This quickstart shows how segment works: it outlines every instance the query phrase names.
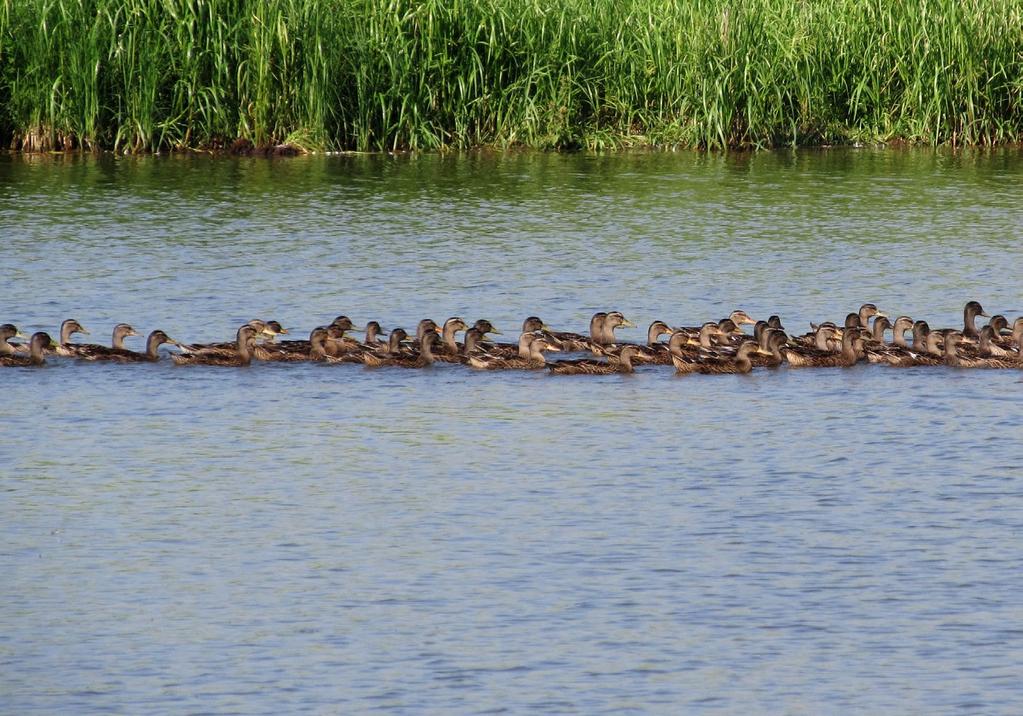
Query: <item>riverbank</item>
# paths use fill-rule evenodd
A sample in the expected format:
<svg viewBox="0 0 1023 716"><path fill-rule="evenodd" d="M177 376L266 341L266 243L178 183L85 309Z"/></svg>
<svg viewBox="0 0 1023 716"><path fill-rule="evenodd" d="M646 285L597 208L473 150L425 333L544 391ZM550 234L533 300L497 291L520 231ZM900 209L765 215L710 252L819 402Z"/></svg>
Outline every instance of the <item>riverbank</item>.
<svg viewBox="0 0 1023 716"><path fill-rule="evenodd" d="M384 3L300 0L195 0L173 3L144 0L53 1L4 0L0 8L0 144L24 151L83 148L133 152L179 149L230 150L232 146L302 150L431 150L482 146L609 149L650 146L739 148L879 142L974 145L1017 142L1023 134L1023 14L1018 4L996 0L929 0L886 7L855 1L783 3L778 0L705 0L676 7L649 0L599 3L565 0L540 5L530 1Z"/></svg>

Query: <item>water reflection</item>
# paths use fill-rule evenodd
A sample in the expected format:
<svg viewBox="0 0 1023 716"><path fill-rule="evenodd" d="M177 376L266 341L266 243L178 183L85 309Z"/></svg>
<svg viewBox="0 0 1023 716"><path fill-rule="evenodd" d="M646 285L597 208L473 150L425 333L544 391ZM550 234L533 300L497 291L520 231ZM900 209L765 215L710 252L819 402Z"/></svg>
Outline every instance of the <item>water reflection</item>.
<svg viewBox="0 0 1023 716"><path fill-rule="evenodd" d="M540 375L481 375L446 365L422 373L349 367L256 365L246 371L56 363L40 371L4 371L0 571L0 703L10 712L181 711L610 712L1011 712L1022 696L1018 678L1021 476L1012 448L1021 429L1016 372L855 369L676 379L663 369L573 381ZM757 316L777 312L795 329L822 317L838 318L865 300L942 325L958 325L963 302L976 297L993 313L1023 313L1013 268L1023 264L1019 151L943 153L862 150L744 155L648 154L609 156L314 157L283 161L196 158L0 158L4 319L49 331L71 314L101 335L119 320L195 341L222 338L252 316L272 317L301 332L340 313L411 329L420 317L485 316L508 333L532 312L558 327L583 328L593 310L618 308L644 325L655 318L688 324L742 307Z"/></svg>

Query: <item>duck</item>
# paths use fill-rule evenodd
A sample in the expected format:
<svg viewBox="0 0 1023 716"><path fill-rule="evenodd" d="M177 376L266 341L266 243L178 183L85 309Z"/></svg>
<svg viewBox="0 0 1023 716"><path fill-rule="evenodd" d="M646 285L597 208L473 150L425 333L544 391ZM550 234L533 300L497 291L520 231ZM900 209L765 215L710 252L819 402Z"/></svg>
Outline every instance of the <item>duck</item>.
<svg viewBox="0 0 1023 716"><path fill-rule="evenodd" d="M399 355L390 355L380 359L379 363L372 367L426 368L433 364L435 357L433 351L439 345L440 339L436 332L426 331L419 341L419 352L413 356Z"/></svg>
<svg viewBox="0 0 1023 716"><path fill-rule="evenodd" d="M54 350L59 346L46 332L35 332L28 341L29 351L27 355L14 353L0 354L0 366L9 367L42 366L45 362L45 352L48 348Z"/></svg>
<svg viewBox="0 0 1023 716"><path fill-rule="evenodd" d="M858 325L860 328L871 329L870 320L871 317L878 318L887 318L886 314L878 310L877 306L873 303L863 303L857 313Z"/></svg>
<svg viewBox="0 0 1023 716"><path fill-rule="evenodd" d="M619 311L613 311L604 315L603 319L599 321L597 325L591 325L591 332L596 328L596 333L591 336L593 342L598 346L606 346L616 344L617 340L614 331L623 327L633 327L636 325L629 320Z"/></svg>
<svg viewBox="0 0 1023 716"><path fill-rule="evenodd" d="M708 374L742 374L749 373L753 368L751 357L754 353L770 354L765 351L753 340L745 340L739 347L735 357L720 355L702 357L698 360L684 359L679 360L676 354L675 357L676 374L685 375L693 373Z"/></svg>
<svg viewBox="0 0 1023 716"><path fill-rule="evenodd" d="M978 316L990 318L979 301L971 300L964 307L963 315L964 317L964 327L960 339L963 337L976 340L979 339L979 332L976 326L976 319Z"/></svg>
<svg viewBox="0 0 1023 716"><path fill-rule="evenodd" d="M29 339L29 337L21 332L14 324L7 323L0 325L0 355L11 355L19 352L20 344L17 348L8 342L12 338Z"/></svg>
<svg viewBox="0 0 1023 716"><path fill-rule="evenodd" d="M528 353L527 357L516 356L511 358L499 357L486 354L470 354L465 357L465 363L476 370L525 370L542 369L547 365L544 352L549 351L557 352L561 350L541 334L523 334L527 336L532 335L532 340L527 341Z"/></svg>
<svg viewBox="0 0 1023 716"><path fill-rule="evenodd" d="M417 354L404 345L404 341L408 337L406 331L399 327L390 331L387 344L383 345L379 349L352 354L341 359L347 362L360 362L364 365L371 367L380 367L387 359L400 357L409 358L414 358Z"/></svg>
<svg viewBox="0 0 1023 716"><path fill-rule="evenodd" d="M945 364L953 367L962 368L1009 369L1023 369L1023 361L1007 358L986 358L982 357L970 358L960 355L958 348L963 339L962 331L950 331L945 338Z"/></svg>
<svg viewBox="0 0 1023 716"><path fill-rule="evenodd" d="M237 354L237 341L218 341L209 343L178 344L183 353L207 353L228 356ZM260 319L253 319L244 324L253 328L257 338L261 337L274 338L274 329L268 327L268 322Z"/></svg>
<svg viewBox="0 0 1023 716"><path fill-rule="evenodd" d="M125 338L139 335L130 324L120 323L113 328L111 347L94 344L68 344L64 347L72 356L78 359L94 361L103 360L113 355L128 352L124 344Z"/></svg>
<svg viewBox="0 0 1023 716"><path fill-rule="evenodd" d="M523 340L524 336L530 336L530 340L535 335L543 335L551 345L563 350L562 343L552 335L549 327L538 316L529 316L523 322L518 341L514 343L491 343L486 346L487 352L493 356L509 358L516 357L526 358L529 354L528 343L523 347ZM481 327L485 323L492 329L488 321L477 321L476 328ZM468 332L465 339L468 340Z"/></svg>
<svg viewBox="0 0 1023 716"><path fill-rule="evenodd" d="M256 338L258 334L256 328L249 324L244 324L238 330L236 336L236 345L234 353L227 353L219 351L202 351L177 354L172 356L175 365L202 365L232 367L248 366L252 361Z"/></svg>
<svg viewBox="0 0 1023 716"><path fill-rule="evenodd" d="M592 351L597 344L593 338L601 333L603 321L607 317L607 312L597 312L590 318L590 337L577 333L547 330L548 338L553 338L565 352L577 352Z"/></svg>
<svg viewBox="0 0 1023 716"><path fill-rule="evenodd" d="M781 351L787 363L792 367L848 367L854 365L864 355L863 336L858 329L845 329L842 334L841 350L837 353L815 351L809 352L804 347L798 350L791 348L786 348Z"/></svg>
<svg viewBox="0 0 1023 716"><path fill-rule="evenodd" d="M71 335L78 333L90 336L90 332L83 327L76 319L67 319L61 323L59 344L51 350L57 354L66 357L75 357L75 345L70 342Z"/></svg>
<svg viewBox="0 0 1023 716"><path fill-rule="evenodd" d="M166 344L180 346L179 342L171 338L162 330L157 329L148 334L145 352L139 352L126 349L114 350L97 355L89 360L99 360L123 363L158 362L160 358L159 346Z"/></svg>
<svg viewBox="0 0 1023 716"><path fill-rule="evenodd" d="M775 329L784 330L780 316L772 314L767 320L768 326Z"/></svg>
<svg viewBox="0 0 1023 716"><path fill-rule="evenodd" d="M624 347L617 356L609 356L608 362L589 359L557 361L546 365L551 374L560 375L608 375L616 373L634 373L634 368L632 361L640 350L639 346L629 345Z"/></svg>
<svg viewBox="0 0 1023 716"><path fill-rule="evenodd" d="M995 329L990 325L986 325L980 329L978 348L978 352L981 357L1006 358L1014 357L1014 353L998 344L995 340Z"/></svg>

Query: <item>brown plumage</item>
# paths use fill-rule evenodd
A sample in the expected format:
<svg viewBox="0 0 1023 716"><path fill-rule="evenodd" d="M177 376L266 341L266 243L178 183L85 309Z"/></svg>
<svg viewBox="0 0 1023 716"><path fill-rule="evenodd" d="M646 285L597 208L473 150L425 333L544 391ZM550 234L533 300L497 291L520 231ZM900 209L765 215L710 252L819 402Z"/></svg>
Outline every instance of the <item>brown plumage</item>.
<svg viewBox="0 0 1023 716"><path fill-rule="evenodd" d="M749 373L752 369L751 355L762 350L755 341L747 340L739 346L737 353L734 357L719 355L705 355L695 360L681 357L678 353L673 354L677 374L689 374L693 373L708 374L736 374Z"/></svg>
<svg viewBox="0 0 1023 716"><path fill-rule="evenodd" d="M617 357L609 357L608 362L588 359L559 361L547 364L548 371L557 375L607 375L617 373L630 373L634 372L632 360L638 351L637 346L626 346Z"/></svg>
<svg viewBox="0 0 1023 716"><path fill-rule="evenodd" d="M139 335L131 325L123 323L119 323L113 328L111 347L94 344L66 344L64 348L69 356L79 359L92 361L112 359L112 356L132 352L125 348L124 343L125 338Z"/></svg>
<svg viewBox="0 0 1023 716"><path fill-rule="evenodd" d="M963 338L961 332L953 331L946 335L945 344L945 363L950 366L960 368L1009 369L1023 369L1023 361L1004 358L966 358L959 354L958 347Z"/></svg>
<svg viewBox="0 0 1023 716"><path fill-rule="evenodd" d="M543 369L546 364L544 351L560 351L545 338L536 334L528 343L528 357L517 356L508 358L495 356L484 353L479 354L466 355L465 362L471 367L478 370L520 370Z"/></svg>
<svg viewBox="0 0 1023 716"><path fill-rule="evenodd" d="M30 337L28 354L18 354L12 353L0 355L0 366L10 367L42 366L45 362L45 350L57 348L57 344L46 332L36 332Z"/></svg>
<svg viewBox="0 0 1023 716"><path fill-rule="evenodd" d="M205 351L173 355L172 359L176 365L201 365L231 367L247 366L251 363L257 330L247 323L238 329L236 340L236 351L232 354L226 354L220 351Z"/></svg>
<svg viewBox="0 0 1023 716"><path fill-rule="evenodd" d="M157 362L160 357L158 349L160 345L166 344L179 345L177 341L171 338L163 330L153 330L147 338L146 349L143 353L126 349L117 350L109 349L104 353L88 359L121 363Z"/></svg>
<svg viewBox="0 0 1023 716"><path fill-rule="evenodd" d="M854 365L863 355L863 337L858 333L858 329L847 328L843 331L841 352L836 353L819 351L815 349L799 348L784 348L781 352L791 367L848 367Z"/></svg>

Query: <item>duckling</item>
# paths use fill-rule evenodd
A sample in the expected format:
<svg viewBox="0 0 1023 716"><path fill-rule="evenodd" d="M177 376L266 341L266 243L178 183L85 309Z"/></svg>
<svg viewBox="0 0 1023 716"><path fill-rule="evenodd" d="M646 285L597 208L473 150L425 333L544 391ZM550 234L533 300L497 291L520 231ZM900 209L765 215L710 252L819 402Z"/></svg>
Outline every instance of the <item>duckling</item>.
<svg viewBox="0 0 1023 716"><path fill-rule="evenodd" d="M236 336L236 349L231 355L217 351L202 351L173 355L172 359L176 365L200 365L223 366L248 366L252 360L257 331L253 326L246 324L238 329Z"/></svg>
<svg viewBox="0 0 1023 716"><path fill-rule="evenodd" d="M64 347L74 358L93 361L106 359L113 355L123 353L128 350L124 345L125 338L139 335L131 325L121 322L114 327L112 335L111 347L94 344L68 344Z"/></svg>
<svg viewBox="0 0 1023 716"><path fill-rule="evenodd" d="M557 361L546 365L547 369L553 374L560 375L607 375L617 373L634 373L632 361L639 350L637 346L630 345L623 348L617 357L610 357L607 362L589 359Z"/></svg>
<svg viewBox="0 0 1023 716"><path fill-rule="evenodd" d="M976 326L976 316L991 317L984 310L981 304L978 301L972 300L965 305L963 314L964 316L964 327L959 342L961 342L962 336L971 339L979 339L979 332Z"/></svg>
<svg viewBox="0 0 1023 716"><path fill-rule="evenodd" d="M19 352L15 346L9 343L9 339L14 338L28 339L28 336L22 333L14 324L7 323L0 325L0 355L11 355Z"/></svg>
<svg viewBox="0 0 1023 716"><path fill-rule="evenodd" d="M9 367L42 366L45 362L45 350L50 349L55 349L59 346L46 332L36 332L30 337L28 355L17 354L13 353L0 355L0 366Z"/></svg>
<svg viewBox="0 0 1023 716"><path fill-rule="evenodd" d="M542 369L547 364L544 355L544 351L561 351L541 335L534 335L532 340L528 342L529 355L525 358L521 357L506 358L490 356L486 354L471 354L466 357L466 363L472 368L480 370L503 370L514 369L521 370Z"/></svg>
<svg viewBox="0 0 1023 716"><path fill-rule="evenodd" d="M697 361L687 361L675 362L677 374L684 375L693 373L710 374L742 374L749 373L753 368L751 356L756 353L771 355L766 351L762 350L755 341L747 340L740 345L735 357L717 356L703 358Z"/></svg>

